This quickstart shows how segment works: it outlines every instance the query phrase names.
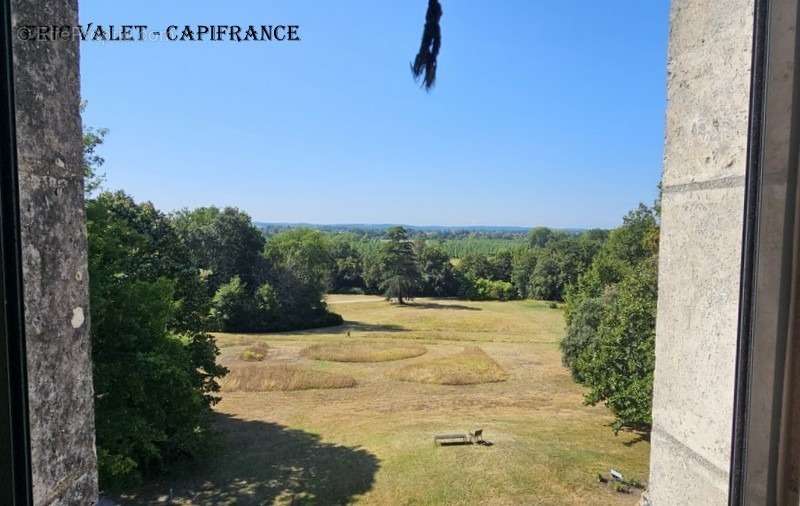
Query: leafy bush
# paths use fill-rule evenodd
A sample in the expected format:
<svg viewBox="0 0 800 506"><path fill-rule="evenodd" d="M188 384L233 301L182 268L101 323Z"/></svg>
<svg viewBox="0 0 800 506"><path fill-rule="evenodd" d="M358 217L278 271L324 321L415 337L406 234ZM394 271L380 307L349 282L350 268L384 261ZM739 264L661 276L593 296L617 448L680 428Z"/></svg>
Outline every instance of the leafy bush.
<svg viewBox="0 0 800 506"><path fill-rule="evenodd" d="M474 281L474 294L472 298L476 300L498 300L502 301L515 299L516 291L510 282L502 281L496 281L480 278Z"/></svg>
<svg viewBox="0 0 800 506"><path fill-rule="evenodd" d="M255 315L255 305L252 295L247 291L247 287L237 275L219 287L212 300L210 315L210 319L215 330L233 332L246 330L252 327L252 321Z"/></svg>
<svg viewBox="0 0 800 506"><path fill-rule="evenodd" d="M245 349L239 356L240 360L247 361L263 361L266 357L270 348L264 343L259 343Z"/></svg>

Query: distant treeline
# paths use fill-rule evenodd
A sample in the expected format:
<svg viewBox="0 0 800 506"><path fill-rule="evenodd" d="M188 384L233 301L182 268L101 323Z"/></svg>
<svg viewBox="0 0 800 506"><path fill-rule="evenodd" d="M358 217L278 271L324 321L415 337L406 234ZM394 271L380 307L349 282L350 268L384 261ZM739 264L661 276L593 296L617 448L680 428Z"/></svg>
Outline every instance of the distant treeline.
<svg viewBox="0 0 800 506"><path fill-rule="evenodd" d="M316 270L329 273L326 282L328 291L336 293L356 293L381 294L385 292L382 287L392 266L387 264L387 242L394 229L402 231L402 239L411 243L410 261L415 263L417 274L409 275L407 296L426 296L505 300L527 298L563 301L567 286L575 282L581 273L586 270L609 233L603 230L589 230L578 233L570 233L542 227L531 229L525 236L508 239L477 237L471 234L459 239L430 238L422 234L414 235L402 227L394 227L381 236L375 237L349 232L328 232L307 228L286 229L271 236L267 242L293 240L308 245L313 243L318 249L313 256L319 264Z"/></svg>
<svg viewBox="0 0 800 506"><path fill-rule="evenodd" d="M467 238L500 239L524 239L530 231L530 227L506 226L443 226L433 225L425 226L378 224L318 224L296 223L275 223L255 222L255 225L265 232L269 236L291 229L303 228L335 233L349 233L366 238L384 238L390 229L399 227L404 229L409 238L423 238L431 240L463 239ZM580 233L584 229L554 229L555 231L576 234Z"/></svg>

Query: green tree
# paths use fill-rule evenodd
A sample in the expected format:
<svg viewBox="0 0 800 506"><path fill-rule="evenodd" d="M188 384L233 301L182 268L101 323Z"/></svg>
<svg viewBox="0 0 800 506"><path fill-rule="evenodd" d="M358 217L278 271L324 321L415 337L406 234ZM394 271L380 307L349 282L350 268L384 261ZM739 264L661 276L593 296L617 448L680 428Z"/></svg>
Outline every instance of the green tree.
<svg viewBox="0 0 800 506"><path fill-rule="evenodd" d="M531 248L541 248L547 245L550 241L554 239L556 235L554 231L546 227L535 227L530 230L528 234L528 241Z"/></svg>
<svg viewBox="0 0 800 506"><path fill-rule="evenodd" d="M283 330L337 325L342 323L341 315L330 313L324 300L324 296L331 283L331 273L334 265L331 242L327 236L321 232L308 229L296 229L282 232L271 237L265 247L264 256L269 266L268 289L262 284L257 295L258 302L262 308L271 308L269 312L260 314L260 322L268 321L275 315L275 330Z"/></svg>
<svg viewBox="0 0 800 506"><path fill-rule="evenodd" d="M332 244L327 236L316 230L300 228L282 232L270 238L265 247L265 255L271 265L281 265L285 268L291 270L298 279L312 287L322 294L331 286L331 275L335 264L332 252Z"/></svg>
<svg viewBox="0 0 800 506"><path fill-rule="evenodd" d="M586 400L592 404L604 402L616 416L614 427L616 431L625 426L641 430L648 430L651 424L652 393L655 356L655 329L657 290L657 271L655 257L638 264L626 278L617 285L610 295L608 308L603 314L595 339L589 340L587 350L578 359L578 368L585 384L591 388Z"/></svg>
<svg viewBox="0 0 800 506"><path fill-rule="evenodd" d="M609 301L599 297L588 297L575 302L571 308L569 321L566 334L560 343L560 348L562 352L562 363L569 368L575 381L582 382L586 379L578 361L581 356L595 338L603 316L603 309Z"/></svg>
<svg viewBox="0 0 800 506"><path fill-rule="evenodd" d="M207 446L210 433L210 407L217 401L218 379L227 371L216 363L218 350L212 337L197 330L196 323L185 327L184 320L175 316L184 301L179 294L179 286L191 283L192 273L179 268L180 245L168 221L149 204L137 205L123 193L105 193L87 201L92 349L95 392L95 414L99 472L102 486L112 486L136 480L142 475L157 471L180 459L201 455Z"/></svg>
<svg viewBox="0 0 800 506"><path fill-rule="evenodd" d="M490 271L491 272L490 279L498 281L505 281L510 282L511 280L513 269L513 253L509 250L503 250L489 257Z"/></svg>
<svg viewBox="0 0 800 506"><path fill-rule="evenodd" d="M457 281L453 266L448 256L438 247L434 245L430 245L424 242L419 242L415 247L421 272L421 290L424 295L441 297L456 295L458 287Z"/></svg>
<svg viewBox="0 0 800 506"><path fill-rule="evenodd" d="M220 285L213 297L210 312L210 319L215 329L220 331L237 332L248 331L254 327L253 323L256 318L255 298L238 276L234 276L226 283Z"/></svg>
<svg viewBox="0 0 800 506"><path fill-rule="evenodd" d="M615 431L625 426L645 431L649 428L651 413L657 279L658 221L657 209L641 205L624 217L622 226L612 231L595 256L589 269L567 291L566 302L567 333L561 343L562 359L577 380L590 387L586 399L591 405L602 401L611 409L616 418L614 425Z"/></svg>
<svg viewBox="0 0 800 506"><path fill-rule="evenodd" d="M525 246L517 248L512 252L512 264L511 281L514 287L518 297L523 298L533 297L529 292L530 280L536 266L539 256L539 250Z"/></svg>
<svg viewBox="0 0 800 506"><path fill-rule="evenodd" d="M459 269L473 279L477 279L481 278L486 279L493 279L494 271L494 267L490 261L488 256L480 253L469 253L461 258L459 264Z"/></svg>
<svg viewBox="0 0 800 506"><path fill-rule="evenodd" d="M83 158L82 162L84 177L84 191L87 197L91 195L96 191L101 188L105 180L105 174L100 172L105 160L97 151L98 147L102 145L108 132L107 128L100 128L84 127L83 132ZM85 110L87 104L84 100L80 106L80 111L82 115Z"/></svg>
<svg viewBox="0 0 800 506"><path fill-rule="evenodd" d="M210 300L205 273L192 264L190 252L168 217L159 211L149 202L137 203L128 195L121 191L100 193L93 199L87 201L87 206L92 208L96 214L102 212L106 220L123 223L146 242L140 249L146 253L126 259L128 266L125 271L132 271L150 278L165 277L175 281L174 294L175 307L168 325L171 330L182 331L201 331L205 329Z"/></svg>
<svg viewBox="0 0 800 506"><path fill-rule="evenodd" d="M356 240L353 234L342 234L336 236L332 242L331 254L333 261L333 266L331 276L331 290L335 292L351 289L364 289L365 285L363 272L364 268L363 256L353 244Z"/></svg>
<svg viewBox="0 0 800 506"><path fill-rule="evenodd" d="M387 299L397 299L399 304L404 304L406 299L413 297L417 291L421 280L413 245L409 238L406 230L402 227L392 227L387 232L387 240L383 245L382 251L383 277L381 287Z"/></svg>
<svg viewBox="0 0 800 506"><path fill-rule="evenodd" d="M381 292L381 284L385 278L384 266L382 248L375 250L370 250L365 252L362 257L363 265L363 275L365 290L369 293L377 294Z"/></svg>
<svg viewBox="0 0 800 506"><path fill-rule="evenodd" d="M190 253L190 260L193 267L207 272L208 294L214 294L222 284L227 283L235 276L253 290L260 285L264 278L267 267L262 254L266 241L260 230L254 226L249 215L235 208L229 207L222 209L214 207L205 207L192 210L183 210L173 216L174 225L181 239L186 245Z"/></svg>
<svg viewBox="0 0 800 506"><path fill-rule="evenodd" d="M557 259L549 255L543 255L537 262L529 282L527 292L530 297L543 300L559 300L562 287L562 273Z"/></svg>

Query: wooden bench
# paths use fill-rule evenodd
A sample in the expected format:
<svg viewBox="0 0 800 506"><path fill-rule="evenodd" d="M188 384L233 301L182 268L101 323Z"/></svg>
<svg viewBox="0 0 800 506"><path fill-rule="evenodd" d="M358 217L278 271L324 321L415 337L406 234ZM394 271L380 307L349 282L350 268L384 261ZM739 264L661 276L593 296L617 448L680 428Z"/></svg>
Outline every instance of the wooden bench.
<svg viewBox="0 0 800 506"><path fill-rule="evenodd" d="M461 433L462 434L442 434L434 436L434 443L438 445L449 444L467 444L471 443L469 435Z"/></svg>
<svg viewBox="0 0 800 506"><path fill-rule="evenodd" d="M434 442L436 445L451 444L468 444L483 443L484 441L482 436L483 430L481 429L477 429L466 434L462 433L446 434L434 435Z"/></svg>

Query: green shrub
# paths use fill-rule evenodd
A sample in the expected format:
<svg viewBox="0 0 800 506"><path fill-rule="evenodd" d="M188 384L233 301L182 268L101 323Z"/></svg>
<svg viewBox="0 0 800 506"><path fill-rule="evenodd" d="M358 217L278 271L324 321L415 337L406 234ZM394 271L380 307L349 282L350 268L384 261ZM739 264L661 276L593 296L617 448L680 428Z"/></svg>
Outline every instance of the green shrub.
<svg viewBox="0 0 800 506"><path fill-rule="evenodd" d="M212 300L210 314L210 319L215 330L230 332L245 331L251 328L256 311L254 297L247 291L247 287L238 276L235 276L219 287Z"/></svg>
<svg viewBox="0 0 800 506"><path fill-rule="evenodd" d="M496 300L503 301L515 299L516 291L510 282L502 281L495 281L482 278L474 280L474 293L472 298L479 300Z"/></svg>
<svg viewBox="0 0 800 506"><path fill-rule="evenodd" d="M262 343L258 343L244 350L239 356L240 360L247 361L263 361L266 357L268 353L269 348L266 344Z"/></svg>

